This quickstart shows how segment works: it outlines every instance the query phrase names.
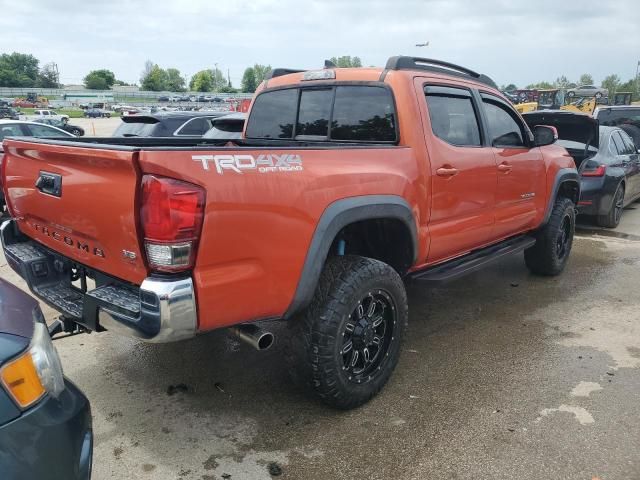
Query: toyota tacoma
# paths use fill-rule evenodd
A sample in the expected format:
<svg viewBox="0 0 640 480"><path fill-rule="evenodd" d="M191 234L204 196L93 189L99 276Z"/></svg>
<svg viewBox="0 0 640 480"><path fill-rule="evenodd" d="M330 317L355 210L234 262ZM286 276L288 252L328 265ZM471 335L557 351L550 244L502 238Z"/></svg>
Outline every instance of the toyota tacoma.
<svg viewBox="0 0 640 480"><path fill-rule="evenodd" d="M398 361L409 317L405 279L433 285L460 277L506 255L523 252L526 265L534 274L555 275L564 270L572 245L580 180L572 157L556 144L556 129L544 125L530 129L488 76L439 60L400 56L390 58L384 68L329 68L309 71L273 69L254 96L242 138L232 144L209 139L150 138L6 139L2 178L11 219L2 224L1 237L7 262L24 278L35 295L61 312L64 323L92 331L119 330L151 342L170 342L226 326L257 348L267 348L274 339L259 321L279 319L289 322L284 350L293 378L329 405L347 410L367 402L385 385Z"/></svg>

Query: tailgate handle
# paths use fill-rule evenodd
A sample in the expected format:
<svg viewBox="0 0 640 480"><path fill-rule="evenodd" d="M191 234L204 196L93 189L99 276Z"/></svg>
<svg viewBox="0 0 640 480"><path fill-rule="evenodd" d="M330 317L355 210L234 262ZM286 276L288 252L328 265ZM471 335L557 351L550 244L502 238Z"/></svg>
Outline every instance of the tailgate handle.
<svg viewBox="0 0 640 480"><path fill-rule="evenodd" d="M36 188L43 193L59 197L61 196L62 176L58 174L40 171L38 178L35 183Z"/></svg>

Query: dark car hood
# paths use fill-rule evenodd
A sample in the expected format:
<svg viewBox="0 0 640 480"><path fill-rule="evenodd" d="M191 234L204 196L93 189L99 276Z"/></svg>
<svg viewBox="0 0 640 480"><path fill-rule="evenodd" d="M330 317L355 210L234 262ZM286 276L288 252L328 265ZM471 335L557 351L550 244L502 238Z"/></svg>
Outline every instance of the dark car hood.
<svg viewBox="0 0 640 480"><path fill-rule="evenodd" d="M559 139L576 142L598 148L599 146L599 124L597 120L587 115L564 111L554 111L546 110L526 113L522 115L529 127L532 129L536 126L541 125L554 126L558 132Z"/></svg>
<svg viewBox="0 0 640 480"><path fill-rule="evenodd" d="M34 316L33 311L38 305L37 301L16 287L4 280L0 278L0 333L6 333L21 336L29 339L33 336L34 322Z"/></svg>

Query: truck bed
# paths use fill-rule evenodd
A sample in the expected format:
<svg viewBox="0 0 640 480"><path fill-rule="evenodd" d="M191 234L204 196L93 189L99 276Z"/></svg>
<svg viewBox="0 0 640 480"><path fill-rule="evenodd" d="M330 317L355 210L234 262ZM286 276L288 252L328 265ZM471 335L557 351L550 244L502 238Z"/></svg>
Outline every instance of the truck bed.
<svg viewBox="0 0 640 480"><path fill-rule="evenodd" d="M60 137L43 137L39 138L25 137L10 137L19 140L42 144L73 146L80 146L84 148L94 148L131 151L143 150L200 150L209 148L222 149L228 148L239 149L254 149L258 147L285 149L336 149L355 148L359 149L380 148L393 148L397 146L386 143L368 142L348 143L350 142L304 141L279 140L237 139L232 142L225 140L198 138L159 137L89 137L85 136L67 140L59 140Z"/></svg>

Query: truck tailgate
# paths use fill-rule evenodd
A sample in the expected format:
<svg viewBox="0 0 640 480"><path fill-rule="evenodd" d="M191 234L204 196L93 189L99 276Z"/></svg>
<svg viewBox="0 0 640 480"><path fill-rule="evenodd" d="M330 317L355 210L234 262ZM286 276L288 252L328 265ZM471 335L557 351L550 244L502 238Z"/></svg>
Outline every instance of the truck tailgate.
<svg viewBox="0 0 640 480"><path fill-rule="evenodd" d="M6 140L3 181L7 202L22 233L76 262L139 285L148 273L140 249L136 217L139 177L137 170L137 150L130 148L103 148L71 146L62 142L42 140L38 141Z"/></svg>

